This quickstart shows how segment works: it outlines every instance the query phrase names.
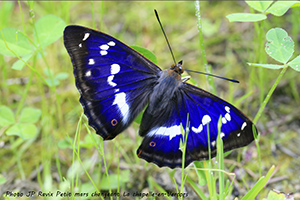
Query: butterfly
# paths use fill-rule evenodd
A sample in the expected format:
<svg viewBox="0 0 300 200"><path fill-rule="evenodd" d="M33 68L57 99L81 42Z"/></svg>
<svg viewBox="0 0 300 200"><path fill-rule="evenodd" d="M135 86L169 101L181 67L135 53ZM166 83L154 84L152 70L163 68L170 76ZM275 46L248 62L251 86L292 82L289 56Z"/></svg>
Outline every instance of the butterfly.
<svg viewBox="0 0 300 200"><path fill-rule="evenodd" d="M182 166L182 151L179 147L186 133L186 150L184 167L197 160L209 159L209 145L212 158L216 155L216 141L218 134L218 123L220 118L222 123L220 136L223 141L224 152L245 146L254 140L253 132L256 128L250 120L240 111L231 104L208 92L185 82L181 75L184 71L182 67L182 61L165 70L161 70L158 66L130 47L113 37L104 33L84 27L73 25L65 27L64 34L64 44L70 56L74 69L75 82L81 96L80 102L88 119L89 125L105 140L111 140L126 129L145 108L140 126L139 133L143 140L137 151L138 156L161 167L165 166L173 168Z"/></svg>

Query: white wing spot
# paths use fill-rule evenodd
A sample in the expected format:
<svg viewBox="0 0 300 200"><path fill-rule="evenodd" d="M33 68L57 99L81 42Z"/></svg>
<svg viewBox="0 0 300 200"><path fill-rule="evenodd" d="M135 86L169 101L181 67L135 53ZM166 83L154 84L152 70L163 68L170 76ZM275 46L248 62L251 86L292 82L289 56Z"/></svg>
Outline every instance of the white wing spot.
<svg viewBox="0 0 300 200"><path fill-rule="evenodd" d="M224 124L228 123L227 122L226 118L222 117L222 123Z"/></svg>
<svg viewBox="0 0 300 200"><path fill-rule="evenodd" d="M215 139L214 141L211 142L211 144L214 148L216 144L216 143Z"/></svg>
<svg viewBox="0 0 300 200"><path fill-rule="evenodd" d="M176 126L168 127L161 127L151 130L147 135L147 137L151 137L155 135L156 137L156 135L165 136L163 137L169 136L169 140L170 140L178 135L179 135L183 134L181 133L181 129L179 125L174 125Z"/></svg>
<svg viewBox="0 0 300 200"><path fill-rule="evenodd" d="M90 35L90 33L85 33L83 40L84 42L87 38L88 40L88 38Z"/></svg>
<svg viewBox="0 0 300 200"><path fill-rule="evenodd" d="M123 118L123 122L125 123L127 122L129 107L127 103L126 102L126 95L123 91L122 93L119 93L115 95L115 99L114 100L113 105L117 105L122 114Z"/></svg>
<svg viewBox="0 0 300 200"><path fill-rule="evenodd" d="M100 53L102 55L107 55L109 53L107 51L103 50L101 50Z"/></svg>
<svg viewBox="0 0 300 200"><path fill-rule="evenodd" d="M111 74L116 74L120 72L120 65L116 64L112 64L111 67Z"/></svg>
<svg viewBox="0 0 300 200"><path fill-rule="evenodd" d="M100 49L104 50L108 50L109 48L109 46L105 44L104 44L100 46Z"/></svg>
<svg viewBox="0 0 300 200"><path fill-rule="evenodd" d="M111 41L107 43L109 46L115 46L115 42Z"/></svg>
<svg viewBox="0 0 300 200"><path fill-rule="evenodd" d="M202 124L205 125L211 121L211 119L209 115L204 115L202 119Z"/></svg>
<svg viewBox="0 0 300 200"><path fill-rule="evenodd" d="M81 43L78 45L80 49L81 47L82 49L82 43Z"/></svg>
<svg viewBox="0 0 300 200"><path fill-rule="evenodd" d="M220 134L220 138L222 139L225 135L222 131Z"/></svg>
<svg viewBox="0 0 300 200"><path fill-rule="evenodd" d="M225 117L228 121L231 121L231 117L229 113L227 113L226 112Z"/></svg>
<svg viewBox="0 0 300 200"><path fill-rule="evenodd" d="M86 77L90 77L91 75L91 71L87 71L85 75Z"/></svg>
<svg viewBox="0 0 300 200"><path fill-rule="evenodd" d="M115 75L112 75L108 77L107 80L108 84L112 86L113 87L115 87L117 84L113 82L112 83L114 76ZM125 94L125 93L124 92L124 94Z"/></svg>
<svg viewBox="0 0 300 200"><path fill-rule="evenodd" d="M244 122L241 127L241 131L242 130L248 125L246 124L248 123Z"/></svg>
<svg viewBox="0 0 300 200"><path fill-rule="evenodd" d="M176 135L181 135L182 133L181 134L181 130L180 126L171 126L173 127L168 127L167 130L167 135L169 135L169 140L173 139L171 138L178 136Z"/></svg>
<svg viewBox="0 0 300 200"><path fill-rule="evenodd" d="M230 112L230 107L226 106L225 105L225 109L229 114Z"/></svg>
<svg viewBox="0 0 300 200"><path fill-rule="evenodd" d="M201 123L198 128L192 127L192 131L196 133L200 133L203 129L203 125Z"/></svg>
<svg viewBox="0 0 300 200"><path fill-rule="evenodd" d="M94 59L89 59L89 61L88 65L94 65L95 63Z"/></svg>
<svg viewBox="0 0 300 200"><path fill-rule="evenodd" d="M152 137L154 135L158 135L165 136L165 134L164 134L167 128L168 127L159 127L157 128L156 128L150 131L147 135L148 137Z"/></svg>
<svg viewBox="0 0 300 200"><path fill-rule="evenodd" d="M237 137L240 137L241 133L237 133Z"/></svg>

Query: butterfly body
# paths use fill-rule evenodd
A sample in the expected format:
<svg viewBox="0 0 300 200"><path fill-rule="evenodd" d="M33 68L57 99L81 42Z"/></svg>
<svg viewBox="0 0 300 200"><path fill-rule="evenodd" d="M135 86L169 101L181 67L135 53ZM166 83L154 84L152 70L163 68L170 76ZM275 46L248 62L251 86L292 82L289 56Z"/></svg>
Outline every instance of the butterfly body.
<svg viewBox="0 0 300 200"><path fill-rule="evenodd" d="M181 167L182 159L182 152L179 148L184 134L188 134L186 141L186 149L185 166L196 160L209 159L208 145L211 147L211 156L216 156L216 140L218 133L218 122L220 118L222 125L220 134L224 143L224 151L244 146L253 141L253 123L235 107L223 100L201 89L187 83L181 79L182 69L182 61L166 70L162 70L146 58L120 41L104 33L80 26L67 26L64 32L64 43L73 63L76 85L81 95L80 101L90 124L103 139L108 140L112 139L127 128L142 110L146 107L140 126L139 133L144 139L137 151L138 156L150 162L155 162L158 166Z"/></svg>
<svg viewBox="0 0 300 200"><path fill-rule="evenodd" d="M177 72L170 68L159 73L159 77L157 81L155 86L154 86L149 98L149 102L148 109L150 113L158 113L163 111L175 95L182 82L181 81L181 76Z"/></svg>

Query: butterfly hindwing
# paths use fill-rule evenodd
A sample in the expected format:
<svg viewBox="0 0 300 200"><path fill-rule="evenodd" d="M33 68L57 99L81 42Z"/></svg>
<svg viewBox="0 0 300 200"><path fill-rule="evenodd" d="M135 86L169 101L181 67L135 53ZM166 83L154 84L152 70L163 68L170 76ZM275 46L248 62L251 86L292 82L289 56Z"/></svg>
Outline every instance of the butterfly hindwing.
<svg viewBox="0 0 300 200"><path fill-rule="evenodd" d="M156 124L151 124L151 127L143 124L147 121L155 121L156 116L151 116L147 111L143 114L149 119L142 121L141 127L148 127L140 130L140 134L145 137L137 152L138 156L150 162L154 162L159 166L167 166L172 168L177 167L181 167L182 159L182 150L180 149L180 141L183 141L182 131L188 131L185 162L185 166L196 160L209 159L208 144L211 148L211 155L213 158L216 154L216 141L218 133L218 123L220 116L222 125L220 135L223 140L224 151L228 151L232 149L244 146L252 142L254 138L252 128L253 123L235 107L221 99L207 92L189 84L183 83L174 96L174 101L164 109L165 115L161 116L160 120L156 120ZM209 130L210 144L208 142L208 132ZM190 123L187 125L187 120Z"/></svg>
<svg viewBox="0 0 300 200"><path fill-rule="evenodd" d="M64 43L73 63L76 85L81 95L80 101L89 120L89 124L105 139L112 139L118 134L127 128L134 119L142 110L146 106L150 92L157 78L157 73L161 70L153 63L134 50L118 40L106 34L87 28L79 26L67 26L64 32Z"/></svg>
<svg viewBox="0 0 300 200"><path fill-rule="evenodd" d="M168 106L164 107L163 111L155 113L154 115L146 109L144 113L140 128L139 134L144 137L143 141L138 150L137 151L138 156L144 159L149 162L153 162L159 166L159 167L166 166L173 168L176 167L181 167L182 157L182 151L179 149L182 138L181 123L181 119L177 108L178 104L172 100ZM186 166L193 160L186 160ZM180 97L178 94L176 97ZM177 100L180 102L180 99Z"/></svg>

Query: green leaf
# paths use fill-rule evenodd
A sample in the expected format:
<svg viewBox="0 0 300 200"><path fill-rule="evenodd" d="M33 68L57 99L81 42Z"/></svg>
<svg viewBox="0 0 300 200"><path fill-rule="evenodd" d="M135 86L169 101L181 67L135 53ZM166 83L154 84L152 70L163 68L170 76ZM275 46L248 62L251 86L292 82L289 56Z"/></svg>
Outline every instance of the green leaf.
<svg viewBox="0 0 300 200"><path fill-rule="evenodd" d="M266 37L268 41L265 46L265 50L269 56L278 61L278 62L285 63L290 59L294 51L294 42L291 37L289 37L287 33L284 29L278 28L272 28L267 32Z"/></svg>
<svg viewBox="0 0 300 200"><path fill-rule="evenodd" d="M72 164L71 166L67 171L67 179L71 179L75 177L76 177L77 172L78 173L81 173L82 167L79 161L75 160Z"/></svg>
<svg viewBox="0 0 300 200"><path fill-rule="evenodd" d="M286 198L285 194L283 193L277 193L273 191L270 191L268 195L267 199L265 198L262 200L287 200L291 198Z"/></svg>
<svg viewBox="0 0 300 200"><path fill-rule="evenodd" d="M208 18L203 18L202 21L202 27L207 27L201 31L203 31L203 35L207 37L210 37L219 32L221 24L221 20L213 21L212 21Z"/></svg>
<svg viewBox="0 0 300 200"><path fill-rule="evenodd" d="M255 198L258 194L263 188L267 182L271 177L271 176L275 169L275 166L272 166L265 177L264 176L260 178L247 194L240 200L256 199Z"/></svg>
<svg viewBox="0 0 300 200"><path fill-rule="evenodd" d="M290 7L292 8L296 7L300 7L300 2L298 0L297 3L294 4Z"/></svg>
<svg viewBox="0 0 300 200"><path fill-rule="evenodd" d="M53 75L53 71L51 69L45 68L43 71L44 74L48 77L54 76Z"/></svg>
<svg viewBox="0 0 300 200"><path fill-rule="evenodd" d="M75 199L85 200L96 199L92 197L91 199L91 195L94 191L95 193L95 189L94 185L90 182L86 182L88 183L82 183L81 186L80 191L83 193L87 194L87 196L81 196L78 198ZM103 198L106 199L108 198Z"/></svg>
<svg viewBox="0 0 300 200"><path fill-rule="evenodd" d="M276 1L266 12L266 13L270 13L276 16L281 16L285 14L288 10L291 7L295 4L300 3L297 1Z"/></svg>
<svg viewBox="0 0 300 200"><path fill-rule="evenodd" d="M200 199L204 200L208 200L208 199L205 195L203 191L198 187L196 183L187 176L186 181L187 179L187 183L189 183L190 187L191 187L198 197Z"/></svg>
<svg viewBox="0 0 300 200"><path fill-rule="evenodd" d="M114 190L115 189L122 186L131 179L129 179L130 175L130 170L124 170L119 172L121 173L119 174L110 174L108 178L105 174L105 177L104 175L100 183L100 189L103 190L109 190L109 185L110 187L110 189Z"/></svg>
<svg viewBox="0 0 300 200"><path fill-rule="evenodd" d="M207 184L207 180L205 174L206 173L202 170L201 169L205 168L203 162L204 161L195 161L194 164L196 171L198 179L198 184L202 186L206 184Z"/></svg>
<svg viewBox="0 0 300 200"><path fill-rule="evenodd" d="M267 18L266 15L262 14L243 13L232 13L234 14L230 14L226 16L229 21L232 22L255 22L263 20Z"/></svg>
<svg viewBox="0 0 300 200"><path fill-rule="evenodd" d="M30 107L25 107L27 108L22 109L19 120L19 122L24 123L36 123L39 119L41 115L41 110L39 109L34 108Z"/></svg>
<svg viewBox="0 0 300 200"><path fill-rule="evenodd" d="M1 173L0 175L0 185L4 184L7 180L6 179Z"/></svg>
<svg viewBox="0 0 300 200"><path fill-rule="evenodd" d="M29 54L24 56L23 55L22 60L19 60L14 63L12 67L12 69L18 70L22 70L25 65L24 61L25 62L26 62L31 58L33 54Z"/></svg>
<svg viewBox="0 0 300 200"><path fill-rule="evenodd" d="M35 33L35 40L38 41L42 48L43 48L49 45L54 42L58 39L63 35L63 31L65 27L66 26L64 21L60 18L54 15L46 15L38 20L35 25L37 36Z"/></svg>
<svg viewBox="0 0 300 200"><path fill-rule="evenodd" d="M24 34L17 29L15 28L3 28L0 32L0 54L8 56L14 56L14 58L16 53L19 56L21 56L29 54L32 52L32 49L30 44L28 40ZM5 40L7 45L14 53L11 52L6 46L4 40Z"/></svg>
<svg viewBox="0 0 300 200"><path fill-rule="evenodd" d="M65 72L61 72L59 73L54 77L59 80L64 80L68 78L69 76L69 74Z"/></svg>
<svg viewBox="0 0 300 200"><path fill-rule="evenodd" d="M136 117L134 121L140 125L142 120L142 118L144 111L140 112L142 113L138 113L140 114Z"/></svg>
<svg viewBox="0 0 300 200"><path fill-rule="evenodd" d="M56 78L50 79L51 78L46 78L45 80L47 84L49 87L58 86L60 82L58 81L60 80L54 79Z"/></svg>
<svg viewBox="0 0 300 200"><path fill-rule="evenodd" d="M95 142L93 138L92 139L92 135L87 134L84 139L85 140L81 140L79 143L81 148L82 147L89 148L94 147ZM97 141L99 138L100 137L96 137Z"/></svg>
<svg viewBox="0 0 300 200"><path fill-rule="evenodd" d="M65 140L60 140L57 144L60 149L66 149L67 148L72 149L73 147L72 146L68 140L64 139Z"/></svg>
<svg viewBox="0 0 300 200"><path fill-rule="evenodd" d="M1 2L0 11L0 27L1 25L0 29L7 26L9 23L11 19L10 17L13 12L13 11L15 7L15 2L11 1L10 2L8 1L3 1Z"/></svg>
<svg viewBox="0 0 300 200"><path fill-rule="evenodd" d="M249 6L256 10L260 12L264 12L273 2L274 1L245 1Z"/></svg>
<svg viewBox="0 0 300 200"><path fill-rule="evenodd" d="M50 69L44 69L43 71L45 75L49 77L50 78L46 78L45 80L47 84L47 85L51 87L56 86L60 84L60 80L64 80L64 79L68 78L69 74L64 72L59 73L56 75L54 75L52 70Z"/></svg>
<svg viewBox="0 0 300 200"><path fill-rule="evenodd" d="M142 47L136 46L132 45L134 46L129 46L132 48L137 51L145 57L154 63L157 64L157 59L155 55L150 51L149 50Z"/></svg>
<svg viewBox="0 0 300 200"><path fill-rule="evenodd" d="M289 65L289 66L295 70L300 72L300 56L298 56L287 64Z"/></svg>
<svg viewBox="0 0 300 200"><path fill-rule="evenodd" d="M15 124L11 127L8 130L7 128L6 134L12 136L10 135L15 135L20 137L24 140L34 138L37 133L37 127L33 124L26 124L19 123Z"/></svg>
<svg viewBox="0 0 300 200"><path fill-rule="evenodd" d="M14 114L10 108L6 106L0 106L0 127L8 126L15 123L15 119Z"/></svg>
<svg viewBox="0 0 300 200"><path fill-rule="evenodd" d="M279 69L284 67L284 65L270 64L266 64L252 63L248 63L249 66L258 67L266 68L271 69Z"/></svg>
<svg viewBox="0 0 300 200"><path fill-rule="evenodd" d="M217 145L217 152L216 159L218 160L219 164L219 168L220 170L224 170L224 158L223 141L221 135L221 131L222 123L221 119L222 117L220 115L218 123L218 128ZM220 199L225 199L224 197L225 195L225 191L224 193L225 188L224 184L225 182L224 173L221 171L219 171L219 195Z"/></svg>

